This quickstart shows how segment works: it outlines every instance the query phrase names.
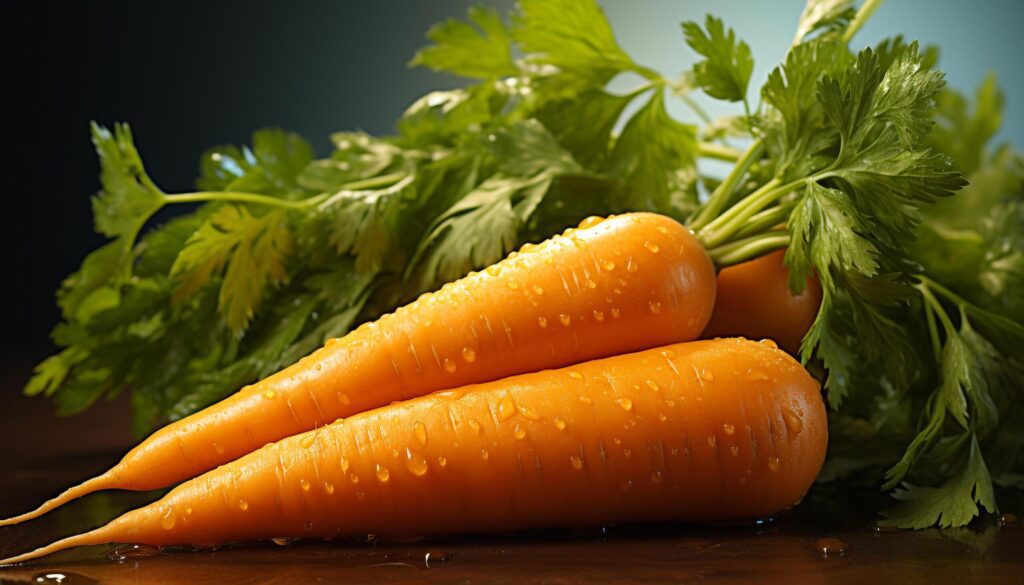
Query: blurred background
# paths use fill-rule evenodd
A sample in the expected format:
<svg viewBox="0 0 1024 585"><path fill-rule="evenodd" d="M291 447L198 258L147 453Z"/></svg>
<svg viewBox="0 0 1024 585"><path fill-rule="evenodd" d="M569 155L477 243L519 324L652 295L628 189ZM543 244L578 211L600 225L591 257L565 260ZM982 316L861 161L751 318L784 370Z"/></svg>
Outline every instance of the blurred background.
<svg viewBox="0 0 1024 585"><path fill-rule="evenodd" d="M3 290L2 392L8 396L21 388L32 365L52 350L47 334L58 318L53 295L62 278L77 268L82 257L103 241L92 229L89 197L97 188L97 163L88 138L88 121L129 121L152 178L168 192L191 190L199 154L212 144L245 143L253 129L277 125L305 135L323 155L329 151L328 134L334 130L359 129L378 134L389 133L405 107L426 91L459 85L459 80L405 67L432 23L464 14L470 0L342 2L321 0L287 3L262 0L148 3L115 1L56 4L6 0L0 8L5 79L2 233ZM953 86L970 91L992 70L1008 96L1001 140L1024 145L1024 76L1018 75L1024 44L1018 28L1024 17L1024 3L1017 0L903 0L886 2L853 43L859 47L896 34L941 46L941 64ZM639 62L674 76L689 67L695 56L684 44L678 23L710 13L723 17L750 46L757 61L752 87L756 87L785 54L804 1L676 0L603 0L621 45ZM485 0L503 12L512 8L512 0ZM680 104L672 104L679 119L692 120L692 114Z"/></svg>

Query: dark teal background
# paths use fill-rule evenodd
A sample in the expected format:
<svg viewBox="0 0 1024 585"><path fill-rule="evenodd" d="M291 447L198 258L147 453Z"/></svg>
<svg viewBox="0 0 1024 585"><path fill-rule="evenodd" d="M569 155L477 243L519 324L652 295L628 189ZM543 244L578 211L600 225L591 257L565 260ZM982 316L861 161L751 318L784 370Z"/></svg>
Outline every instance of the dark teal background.
<svg viewBox="0 0 1024 585"><path fill-rule="evenodd" d="M425 29L444 18L463 15L471 1L461 0L341 2L315 1L228 1L146 3L121 1L60 3L4 2L0 8L0 37L4 61L3 208L3 352L39 357L49 350L47 333L58 317L52 295L62 278L77 267L83 255L103 241L91 231L89 196L97 187L97 165L88 140L88 120L130 122L153 179L168 191L190 190L199 154L214 143L243 143L255 127L280 126L306 135L325 155L329 132L348 128L387 134L407 104L426 91L458 85L458 80L406 68L406 62L423 42ZM857 47L896 33L943 47L941 64L955 87L971 89L992 69L1007 92L1007 113L1000 139L1024 143L1024 78L1017 73L1024 46L1020 32L1024 2L1009 0L893 0L883 6L854 42ZM623 47L641 62L672 75L684 71L694 56L684 44L678 23L711 12L725 18L751 46L757 62L755 86L782 57L789 45L803 1L608 0L604 4ZM673 114L692 121L692 113L674 103ZM507 12L512 1L485 2Z"/></svg>

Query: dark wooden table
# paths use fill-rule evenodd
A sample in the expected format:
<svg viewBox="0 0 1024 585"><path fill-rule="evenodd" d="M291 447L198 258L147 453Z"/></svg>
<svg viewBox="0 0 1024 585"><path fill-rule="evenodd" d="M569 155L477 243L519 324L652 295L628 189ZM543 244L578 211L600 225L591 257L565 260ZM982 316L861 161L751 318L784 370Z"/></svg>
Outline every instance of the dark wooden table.
<svg viewBox="0 0 1024 585"><path fill-rule="evenodd" d="M579 531L550 531L413 542L384 542L370 538L278 544L262 542L211 550L140 551L99 546L73 550L24 566L0 569L0 583L159 583L163 584L308 583L654 583L928 583L1024 583L1024 524L985 519L970 529L897 532L876 530L873 511L877 496L872 492L850 493L819 487L794 511L766 521L725 526L664 525L625 526ZM16 396L17 379L0 380L0 517L24 510L63 488L112 464L131 439L127 432L127 403L123 400L105 404L84 417L56 420L44 401L27 401ZM119 513L157 498L158 494L113 492L94 494L37 521L0 530L0 555L5 557L104 522Z"/></svg>

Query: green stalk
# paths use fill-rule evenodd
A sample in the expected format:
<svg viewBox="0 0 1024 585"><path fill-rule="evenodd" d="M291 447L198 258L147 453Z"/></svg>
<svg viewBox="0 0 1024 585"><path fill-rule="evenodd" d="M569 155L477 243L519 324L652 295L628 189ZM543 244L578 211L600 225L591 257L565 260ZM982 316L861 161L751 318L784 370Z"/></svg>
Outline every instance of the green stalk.
<svg viewBox="0 0 1024 585"><path fill-rule="evenodd" d="M808 179L801 179L779 186L780 181L776 177L749 195L702 228L698 233L698 238L708 247L715 247L727 242L737 234L753 216L785 195L803 185Z"/></svg>
<svg viewBox="0 0 1024 585"><path fill-rule="evenodd" d="M728 203L735 189L755 161L761 158L765 149L764 142L759 139L754 141L737 161L725 178L712 193L704 206L690 223L690 228L695 231L701 230L712 220L718 216Z"/></svg>
<svg viewBox="0 0 1024 585"><path fill-rule="evenodd" d="M882 4L884 0L866 0L858 10L855 17L843 35L842 39L844 43L848 43L870 17Z"/></svg>
<svg viewBox="0 0 1024 585"><path fill-rule="evenodd" d="M740 238L746 237L757 234L765 230L786 222L788 219L793 207L791 203L781 205L766 209L752 216L745 225L736 232L735 237Z"/></svg>
<svg viewBox="0 0 1024 585"><path fill-rule="evenodd" d="M730 147L713 143L705 142L698 142L698 155L702 157L729 162L737 162L743 154L739 151Z"/></svg>
<svg viewBox="0 0 1024 585"><path fill-rule="evenodd" d="M197 192L167 195L162 194L165 204L173 204L217 201L246 203L298 210L313 206L324 200L328 194L323 194L296 201L277 198L259 194L229 191L202 191ZM338 187L337 191L356 191L389 186L406 177L405 173L393 173L344 184Z"/></svg>
<svg viewBox="0 0 1024 585"><path fill-rule="evenodd" d="M768 253L788 246L790 239L788 232L781 230L777 230L754 236L716 247L707 250L717 268L723 268L762 256Z"/></svg>

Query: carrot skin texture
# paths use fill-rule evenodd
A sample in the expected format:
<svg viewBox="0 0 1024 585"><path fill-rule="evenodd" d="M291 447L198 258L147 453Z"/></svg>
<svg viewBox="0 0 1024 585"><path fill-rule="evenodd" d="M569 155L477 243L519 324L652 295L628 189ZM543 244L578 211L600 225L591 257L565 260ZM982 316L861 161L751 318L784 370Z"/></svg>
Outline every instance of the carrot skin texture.
<svg viewBox="0 0 1024 585"><path fill-rule="evenodd" d="M32 512L0 522L0 527L31 519L70 500L100 489L148 490L169 486L231 461L266 444L383 405L436 391L697 338L709 320L715 297L714 269L706 252L689 230L668 217L647 213L631 213L605 219L592 218L550 240L524 249L480 273L474 273L327 344L297 363L189 417L173 423L150 436L101 477L71 489Z"/></svg>
<svg viewBox="0 0 1024 585"><path fill-rule="evenodd" d="M518 530L539 527L649 521L706 521L761 517L798 503L819 473L827 445L826 413L817 383L792 357L771 345L736 338L679 344L442 392L360 414L324 428L284 439L181 485L156 503L128 513L81 539L3 562L22 561L70 546L108 542L211 545L268 537L324 537L370 533L399 536Z"/></svg>
<svg viewBox="0 0 1024 585"><path fill-rule="evenodd" d="M788 287L788 272L783 263L785 251L780 250L756 259L723 269L718 275L716 304L711 318L701 338L742 336L754 339L768 338L793 355L798 355L802 339L813 324L821 304L822 292L819 281L814 277L808 276L806 289L798 295L792 294Z"/></svg>

